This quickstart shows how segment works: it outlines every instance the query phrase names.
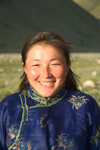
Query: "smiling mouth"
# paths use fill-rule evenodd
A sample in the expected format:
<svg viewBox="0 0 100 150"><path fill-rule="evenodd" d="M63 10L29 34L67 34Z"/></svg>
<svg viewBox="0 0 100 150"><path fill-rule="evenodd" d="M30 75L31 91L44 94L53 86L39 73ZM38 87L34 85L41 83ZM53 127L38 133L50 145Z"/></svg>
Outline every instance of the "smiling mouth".
<svg viewBox="0 0 100 150"><path fill-rule="evenodd" d="M51 82L42 82L40 81L41 84L47 86L51 86L54 82L55 81Z"/></svg>

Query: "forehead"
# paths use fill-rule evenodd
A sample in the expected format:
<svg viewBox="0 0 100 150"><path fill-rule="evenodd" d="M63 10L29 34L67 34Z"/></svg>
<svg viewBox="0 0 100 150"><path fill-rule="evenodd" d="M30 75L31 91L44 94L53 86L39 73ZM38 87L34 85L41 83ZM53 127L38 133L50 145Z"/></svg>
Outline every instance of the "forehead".
<svg viewBox="0 0 100 150"><path fill-rule="evenodd" d="M48 57L53 55L57 56L64 57L63 51L51 45L43 44L45 43L39 43L41 44L36 44L30 47L29 51L28 49L27 57L32 56L34 57L35 55L35 57L42 54L45 56L47 53L48 55Z"/></svg>

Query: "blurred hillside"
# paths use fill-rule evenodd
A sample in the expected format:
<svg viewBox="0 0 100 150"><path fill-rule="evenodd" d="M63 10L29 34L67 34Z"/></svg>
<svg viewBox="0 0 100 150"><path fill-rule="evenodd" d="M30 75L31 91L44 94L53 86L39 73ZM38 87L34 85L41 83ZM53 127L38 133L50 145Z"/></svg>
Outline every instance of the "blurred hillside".
<svg viewBox="0 0 100 150"><path fill-rule="evenodd" d="M71 0L45 0L41 1L41 0L19 0L15 1L13 0L6 1L8 0L0 0L0 53L6 53L10 52L14 53L17 52L21 52L23 45L28 37L32 35L35 31L35 33L45 29L56 30L64 37L67 42L72 43L73 50L71 51L78 52L99 52L100 50L100 20L95 18L81 7Z"/></svg>
<svg viewBox="0 0 100 150"><path fill-rule="evenodd" d="M75 2L80 6L90 13L91 14L98 19L100 19L100 0L72 0Z"/></svg>

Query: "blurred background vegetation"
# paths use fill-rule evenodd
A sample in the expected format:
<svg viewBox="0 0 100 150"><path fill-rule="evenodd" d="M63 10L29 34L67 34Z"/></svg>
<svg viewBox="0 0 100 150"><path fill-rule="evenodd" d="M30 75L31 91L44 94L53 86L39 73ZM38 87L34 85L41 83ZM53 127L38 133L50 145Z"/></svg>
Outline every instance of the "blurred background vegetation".
<svg viewBox="0 0 100 150"><path fill-rule="evenodd" d="M100 107L100 0L42 0L44 1L38 0L18 0L16 1L12 0L6 1L8 0L0 0L0 101L6 96L13 93L18 91L18 86L20 82L20 77L23 71L21 64L21 58L20 53L24 44L28 37L29 37L35 33L45 30L57 30L67 42L71 44L72 48L71 50L73 58L72 59L72 67L75 72L80 76L80 80L82 84L84 92L93 96L97 101ZM94 85L90 86L84 86L84 84L87 80L92 81Z"/></svg>

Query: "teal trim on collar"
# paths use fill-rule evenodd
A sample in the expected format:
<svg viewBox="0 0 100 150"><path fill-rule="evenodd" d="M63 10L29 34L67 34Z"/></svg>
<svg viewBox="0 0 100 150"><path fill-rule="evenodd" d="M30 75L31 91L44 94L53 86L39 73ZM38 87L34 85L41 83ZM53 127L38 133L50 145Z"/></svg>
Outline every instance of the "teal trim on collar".
<svg viewBox="0 0 100 150"><path fill-rule="evenodd" d="M65 87L65 83L60 90L55 96L48 98L46 98L40 95L35 91L31 85L29 87L28 93L31 98L36 101L40 103L40 105L49 106L50 106L56 103L64 98L67 92L66 88Z"/></svg>

